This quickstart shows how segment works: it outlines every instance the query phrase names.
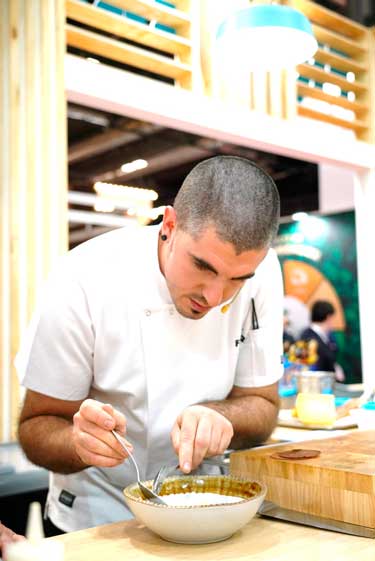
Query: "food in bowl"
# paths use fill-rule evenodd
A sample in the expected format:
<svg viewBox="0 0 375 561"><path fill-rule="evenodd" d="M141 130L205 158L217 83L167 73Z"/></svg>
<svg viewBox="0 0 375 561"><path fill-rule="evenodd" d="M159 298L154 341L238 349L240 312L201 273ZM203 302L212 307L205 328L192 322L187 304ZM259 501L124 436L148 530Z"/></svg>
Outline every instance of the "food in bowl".
<svg viewBox="0 0 375 561"><path fill-rule="evenodd" d="M263 484L250 480L228 475L191 475L185 476L171 477L165 480L161 489L160 494L164 501L170 503L166 505L157 504L143 498L137 484L129 485L124 491L125 502L138 520L155 533L166 540L178 543L199 544L217 542L228 538L248 523L255 515L264 500L266 493L266 488ZM145 481L144 485L151 487L153 481Z"/></svg>

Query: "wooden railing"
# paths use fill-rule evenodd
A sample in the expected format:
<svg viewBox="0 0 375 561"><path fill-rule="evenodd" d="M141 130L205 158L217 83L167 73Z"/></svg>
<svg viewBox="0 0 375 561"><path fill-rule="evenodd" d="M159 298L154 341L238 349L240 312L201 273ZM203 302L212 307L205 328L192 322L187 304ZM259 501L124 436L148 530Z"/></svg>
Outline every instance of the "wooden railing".
<svg viewBox="0 0 375 561"><path fill-rule="evenodd" d="M325 122L352 130L359 139L375 143L375 38L374 31L309 0L279 0L279 3L292 6L304 13L312 23L319 48L313 60L297 67L297 76L293 71L261 73L239 77L238 81L221 76L221 87L215 89L213 85L222 69L213 64L215 37L215 30L212 22L217 20L218 11L223 11L223 6L212 0L172 0L172 4L164 0L109 0L109 4L99 1L92 4L85 0L66 0L67 19L66 34L68 47L77 50L85 56L98 56L109 62L119 63L137 72L146 72L149 76L168 80L175 85L196 91L202 91L204 82L206 95L217 95L246 105L251 109L289 120L297 115ZM232 9L239 5L247 5L246 0L230 0Z"/></svg>
<svg viewBox="0 0 375 561"><path fill-rule="evenodd" d="M175 8L169 6L167 2L151 0L111 0L107 3L99 2L94 5L81 0L66 0L67 17L69 21L66 26L67 45L91 55L96 55L162 77L171 79L177 84L188 89L192 88L192 23L188 0L178 0L174 2Z"/></svg>
<svg viewBox="0 0 375 561"><path fill-rule="evenodd" d="M358 138L374 142L374 99L371 105L371 95L375 96L374 69L375 62L374 31L308 0L285 0L287 4L303 12L310 19L319 48L311 64L300 64L297 68L299 74L297 84L297 110L298 114L341 126L354 131ZM321 101L321 107L305 102L310 99Z"/></svg>

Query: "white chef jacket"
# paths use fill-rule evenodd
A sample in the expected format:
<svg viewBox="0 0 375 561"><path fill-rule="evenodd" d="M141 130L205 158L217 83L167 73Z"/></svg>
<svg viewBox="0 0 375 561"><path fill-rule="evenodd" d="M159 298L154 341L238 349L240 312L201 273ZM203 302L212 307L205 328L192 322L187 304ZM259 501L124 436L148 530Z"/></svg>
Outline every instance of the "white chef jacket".
<svg viewBox="0 0 375 561"><path fill-rule="evenodd" d="M142 479L152 479L160 465L173 461L175 456L170 439L170 432L177 416L187 406L205 401L225 399L234 385L242 387L266 386L277 381L282 376L282 281L279 263L275 252L271 250L258 268L254 277L246 282L235 301L224 315L217 307L200 320L185 319L175 309L158 263L157 249L159 226L144 228L118 229L97 237L77 247L63 257L47 282L42 304L31 323L16 360L16 365L21 383L31 390L63 400L79 400L89 397L112 405L125 414L127 421L127 437L133 444ZM48 501L48 514L54 524L66 532L129 518L121 490L135 480L134 468L130 462L114 468L90 468L75 474L51 474ZM259 329L251 330L249 309L250 297L254 298ZM239 343L243 334L246 340Z"/></svg>

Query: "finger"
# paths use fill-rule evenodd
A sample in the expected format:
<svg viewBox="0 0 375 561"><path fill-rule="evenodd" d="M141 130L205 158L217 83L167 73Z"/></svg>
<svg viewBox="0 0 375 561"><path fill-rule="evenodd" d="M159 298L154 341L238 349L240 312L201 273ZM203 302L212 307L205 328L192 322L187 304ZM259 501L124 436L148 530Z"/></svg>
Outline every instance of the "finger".
<svg viewBox="0 0 375 561"><path fill-rule="evenodd" d="M179 427L178 421L176 421L173 427L170 435L171 439L172 445L177 456L178 454L179 456L180 440L180 425Z"/></svg>
<svg viewBox="0 0 375 561"><path fill-rule="evenodd" d="M217 454L222 454L229 448L234 434L232 425L230 425L230 427L225 431L223 431L220 443Z"/></svg>
<svg viewBox="0 0 375 561"><path fill-rule="evenodd" d="M115 427L114 427L119 433L124 434L126 433L126 419L124 415L113 407L111 404L105 404L102 406L104 411L109 413L115 420Z"/></svg>
<svg viewBox="0 0 375 561"><path fill-rule="evenodd" d="M99 439L96 434L93 434L73 427L73 442L75 450L79 457L85 464L106 467L119 464L124 461L124 455L107 444L106 442ZM111 434L107 430L106 433Z"/></svg>
<svg viewBox="0 0 375 561"><path fill-rule="evenodd" d="M114 435L113 437L112 431L105 430L90 422L81 417L78 422L76 416L73 416L73 424L77 424L77 430L79 435L79 439L83 439L85 434L88 434L107 444L111 448L118 451L123 458L127 458L128 454L127 453L118 441ZM134 451L133 450L133 445L122 435L122 439L127 447L130 448L130 452Z"/></svg>
<svg viewBox="0 0 375 561"><path fill-rule="evenodd" d="M74 439L77 451L81 459L87 462L89 460L97 465L101 461L97 456L104 456L107 458L112 458L118 462L117 460L122 461L129 455L109 430L105 430L81 417L77 414L73 416L74 432ZM124 438L124 442L131 453L133 450L133 445ZM104 460L106 466L108 461Z"/></svg>
<svg viewBox="0 0 375 561"><path fill-rule="evenodd" d="M216 455L220 453L221 447L221 443L223 435L223 429L221 425L213 424L212 428L211 429L211 437L209 446L205 455L205 457L208 457Z"/></svg>
<svg viewBox="0 0 375 561"><path fill-rule="evenodd" d="M198 424L194 443L193 460L193 469L200 465L207 453L210 447L211 441L212 425L212 421L209 415L203 415L199 420Z"/></svg>
<svg viewBox="0 0 375 561"><path fill-rule="evenodd" d="M103 408L103 404L97 401L91 399L87 399L82 403L80 407L79 412L86 420L91 422L107 430L113 430L116 425L116 421L113 414L107 411Z"/></svg>
<svg viewBox="0 0 375 561"><path fill-rule="evenodd" d="M198 418L193 414L188 411L181 416L181 422L179 440L179 464L183 472L188 473L191 471L192 467L195 436L198 423Z"/></svg>
<svg viewBox="0 0 375 561"><path fill-rule="evenodd" d="M227 435L223 434L222 436L216 452L217 453L212 455L219 455L224 453L228 448L232 438Z"/></svg>

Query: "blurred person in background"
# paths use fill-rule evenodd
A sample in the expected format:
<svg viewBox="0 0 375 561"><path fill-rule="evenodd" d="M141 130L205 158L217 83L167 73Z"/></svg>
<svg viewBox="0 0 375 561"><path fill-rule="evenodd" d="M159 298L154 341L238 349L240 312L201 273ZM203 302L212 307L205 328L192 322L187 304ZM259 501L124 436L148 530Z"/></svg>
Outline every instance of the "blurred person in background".
<svg viewBox="0 0 375 561"><path fill-rule="evenodd" d="M317 360L311 368L318 371L334 372L336 380L340 382L344 382L345 376L342 368L337 362L337 354L338 348L336 339L333 330L335 310L334 306L330 302L323 300L318 300L313 305L311 311L311 323L309 327L302 331L300 339L304 341L316 340L317 344Z"/></svg>
<svg viewBox="0 0 375 561"><path fill-rule="evenodd" d="M295 341L295 339L289 329L290 325L290 321L288 312L285 308L284 310L283 317L283 343L284 353L288 352L288 351L290 347Z"/></svg>

